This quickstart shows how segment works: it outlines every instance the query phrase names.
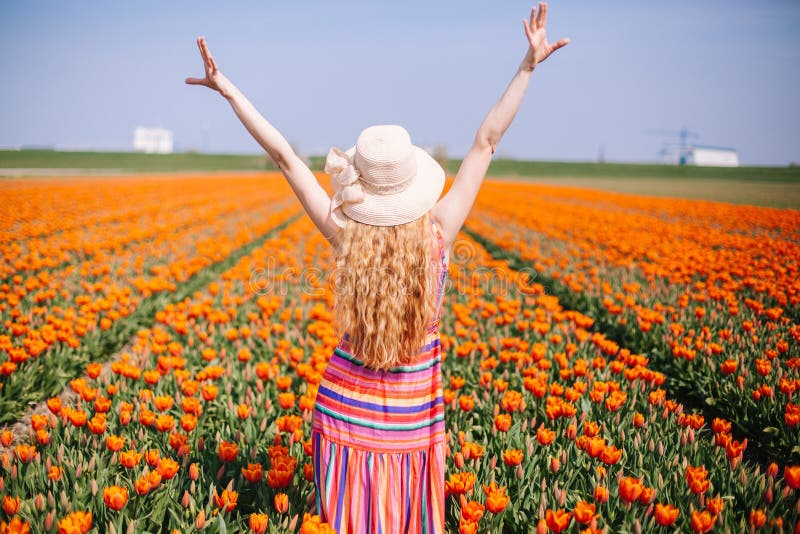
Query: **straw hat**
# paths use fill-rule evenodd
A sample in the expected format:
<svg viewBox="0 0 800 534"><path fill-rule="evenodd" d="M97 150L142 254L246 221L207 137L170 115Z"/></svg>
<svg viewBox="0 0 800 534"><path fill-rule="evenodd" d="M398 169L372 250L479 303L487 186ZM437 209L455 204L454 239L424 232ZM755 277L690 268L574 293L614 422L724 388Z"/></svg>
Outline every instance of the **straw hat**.
<svg viewBox="0 0 800 534"><path fill-rule="evenodd" d="M344 227L346 216L362 223L378 226L389 226L407 223L418 219L433 207L443 190L445 173L441 166L424 150L412 144L408 132L399 125L377 125L365 129L360 135L355 146L344 152L337 148L331 148L326 159L325 172L331 174L334 191L329 216L338 226Z"/></svg>

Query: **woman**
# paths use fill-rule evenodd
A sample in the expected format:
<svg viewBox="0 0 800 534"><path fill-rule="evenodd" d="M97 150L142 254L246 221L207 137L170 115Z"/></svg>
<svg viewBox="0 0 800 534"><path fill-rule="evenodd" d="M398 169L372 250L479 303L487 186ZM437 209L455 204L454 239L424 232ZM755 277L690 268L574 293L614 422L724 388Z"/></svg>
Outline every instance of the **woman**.
<svg viewBox="0 0 800 534"><path fill-rule="evenodd" d="M345 152L333 147L327 157L325 171L332 175L334 194L332 199L279 132L265 120L237 88L220 72L202 37L197 40L206 70L205 78L188 78L185 83L208 86L226 97L241 121L283 173L312 221L337 251L337 267L335 303L336 319L341 337L320 383L313 418L312 433L317 513L340 532L444 532L445 515L444 494L445 442L438 325L449 251L472 206L499 141L515 116L535 67L570 41L565 38L551 45L546 38L547 3L541 2L522 23L529 43L524 58L503 95L483 121L447 195L439 199L444 183L444 170L422 150L412 144L407 132L401 126L381 125L364 129L355 146Z"/></svg>

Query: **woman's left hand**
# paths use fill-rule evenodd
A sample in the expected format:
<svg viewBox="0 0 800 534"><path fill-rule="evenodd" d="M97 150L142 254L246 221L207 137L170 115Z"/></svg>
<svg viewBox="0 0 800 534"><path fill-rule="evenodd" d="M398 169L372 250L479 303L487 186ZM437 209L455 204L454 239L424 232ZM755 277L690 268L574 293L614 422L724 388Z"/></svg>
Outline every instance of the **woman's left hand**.
<svg viewBox="0 0 800 534"><path fill-rule="evenodd" d="M564 38L552 45L548 43L546 33L546 24L548 7L546 2L540 2L538 14L535 6L531 11L530 20L523 19L523 23L525 31L529 44L529 48L525 58L524 65L531 70L539 63L543 61L555 51L569 43L569 38Z"/></svg>

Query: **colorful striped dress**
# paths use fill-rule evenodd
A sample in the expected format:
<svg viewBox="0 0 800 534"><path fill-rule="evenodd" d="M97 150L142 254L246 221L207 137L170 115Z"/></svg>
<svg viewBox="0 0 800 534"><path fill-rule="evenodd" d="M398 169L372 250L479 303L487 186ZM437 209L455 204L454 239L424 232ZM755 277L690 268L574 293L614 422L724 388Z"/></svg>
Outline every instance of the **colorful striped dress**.
<svg viewBox="0 0 800 534"><path fill-rule="evenodd" d="M447 262L440 228L432 222L432 231L439 248L438 301L436 319L429 325L425 345L412 362L385 372L368 369L348 352L348 335L344 335L332 354L318 389L312 424L312 441L317 513L341 534L358 533L421 533L440 534L444 532L444 507L445 432L439 328L442 301L447 273Z"/></svg>

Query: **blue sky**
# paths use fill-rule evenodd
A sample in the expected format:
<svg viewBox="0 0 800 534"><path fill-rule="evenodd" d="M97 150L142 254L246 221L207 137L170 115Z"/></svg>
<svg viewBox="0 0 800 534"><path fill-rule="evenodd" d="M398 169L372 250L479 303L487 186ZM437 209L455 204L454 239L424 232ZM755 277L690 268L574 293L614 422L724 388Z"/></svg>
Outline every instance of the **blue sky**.
<svg viewBox="0 0 800 534"><path fill-rule="evenodd" d="M0 146L41 145L76 148L129 149L135 125L160 126L174 130L176 148L251 154L260 151L222 98L203 87L186 86L183 79L203 73L194 37L204 34L221 70L239 86L265 116L303 153L325 153L330 146L350 147L364 126L390 122L406 126L417 145L444 144L453 157L465 154L482 119L502 93L526 50L521 20L533 3L516 1L293 2L84 1L3 0L0 5ZM644 133L650 129L677 130L684 126L700 134L699 143L735 147L744 163L781 165L800 160L800 31L800 2L793 0L742 1L678 0L667 2L636 1L550 0L548 34L553 41L568 35L572 42L536 69L522 107L499 147L498 155L541 160L594 160L601 149L609 161L656 161L665 138Z"/></svg>

